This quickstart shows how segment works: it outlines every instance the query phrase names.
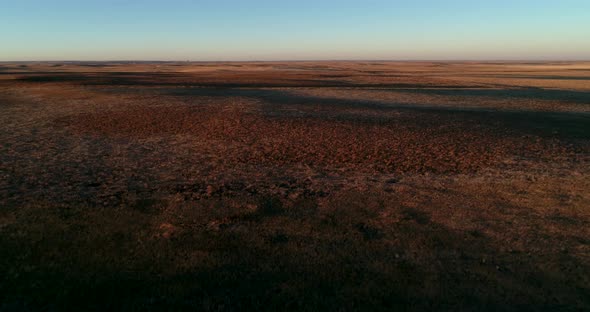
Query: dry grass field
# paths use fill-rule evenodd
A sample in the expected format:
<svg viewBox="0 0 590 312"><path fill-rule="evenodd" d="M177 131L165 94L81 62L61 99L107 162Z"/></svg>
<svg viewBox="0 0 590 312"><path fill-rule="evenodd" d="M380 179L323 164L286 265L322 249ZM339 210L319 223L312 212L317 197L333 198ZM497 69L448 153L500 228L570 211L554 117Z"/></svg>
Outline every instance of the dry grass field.
<svg viewBox="0 0 590 312"><path fill-rule="evenodd" d="M590 63L283 62L279 63L0 63L0 311L204 310L408 311L575 311L590 310Z"/></svg>

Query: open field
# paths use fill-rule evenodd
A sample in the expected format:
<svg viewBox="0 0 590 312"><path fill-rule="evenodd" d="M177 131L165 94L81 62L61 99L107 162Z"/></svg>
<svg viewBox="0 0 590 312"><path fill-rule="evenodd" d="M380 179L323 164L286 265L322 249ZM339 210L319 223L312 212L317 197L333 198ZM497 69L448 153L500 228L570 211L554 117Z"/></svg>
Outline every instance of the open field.
<svg viewBox="0 0 590 312"><path fill-rule="evenodd" d="M0 311L115 310L339 310L409 310L578 311L590 309L590 63L287 62L277 63L71 63L0 63Z"/></svg>

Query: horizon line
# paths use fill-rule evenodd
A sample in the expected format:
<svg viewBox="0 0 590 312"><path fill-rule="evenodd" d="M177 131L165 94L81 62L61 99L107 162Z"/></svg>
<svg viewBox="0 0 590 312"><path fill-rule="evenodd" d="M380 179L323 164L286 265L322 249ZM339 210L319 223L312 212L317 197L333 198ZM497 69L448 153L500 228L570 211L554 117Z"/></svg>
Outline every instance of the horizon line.
<svg viewBox="0 0 590 312"><path fill-rule="evenodd" d="M590 62L590 58L586 59L289 59L267 60L262 59L258 60L176 60L148 59L132 59L88 60L69 60L65 59L61 60L8 60L6 61L0 60L0 63L52 63L50 62L75 63L93 62L98 63L129 63L133 62L146 63L230 63L261 63L284 62L439 62L443 63L460 62L516 62L532 62L536 63L549 62Z"/></svg>

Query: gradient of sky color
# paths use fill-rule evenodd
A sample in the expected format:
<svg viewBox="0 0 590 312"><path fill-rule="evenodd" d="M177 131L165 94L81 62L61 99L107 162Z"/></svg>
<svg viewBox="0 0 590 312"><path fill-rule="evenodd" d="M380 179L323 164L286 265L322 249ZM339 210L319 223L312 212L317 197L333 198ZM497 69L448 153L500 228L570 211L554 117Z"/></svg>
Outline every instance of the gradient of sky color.
<svg viewBox="0 0 590 312"><path fill-rule="evenodd" d="M590 60L590 0L367 0L363 1L335 0L205 0L199 1L177 0L0 0L0 61L27 60L303 60L311 59L474 60L575 60Z"/></svg>

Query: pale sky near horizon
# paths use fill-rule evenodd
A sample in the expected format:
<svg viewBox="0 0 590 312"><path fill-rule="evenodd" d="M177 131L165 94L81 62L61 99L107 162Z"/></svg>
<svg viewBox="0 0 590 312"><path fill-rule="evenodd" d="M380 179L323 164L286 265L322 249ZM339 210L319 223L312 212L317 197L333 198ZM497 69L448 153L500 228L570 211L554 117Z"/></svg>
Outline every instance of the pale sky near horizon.
<svg viewBox="0 0 590 312"><path fill-rule="evenodd" d="M52 0L0 0L0 61L33 60L188 60L199 61L248 60L338 60L342 59L417 60L590 60L590 0L455 0L441 1L431 0L397 1L300 0L296 1L262 0L243 1L229 0L196 1L180 0L157 1L153 0Z"/></svg>

